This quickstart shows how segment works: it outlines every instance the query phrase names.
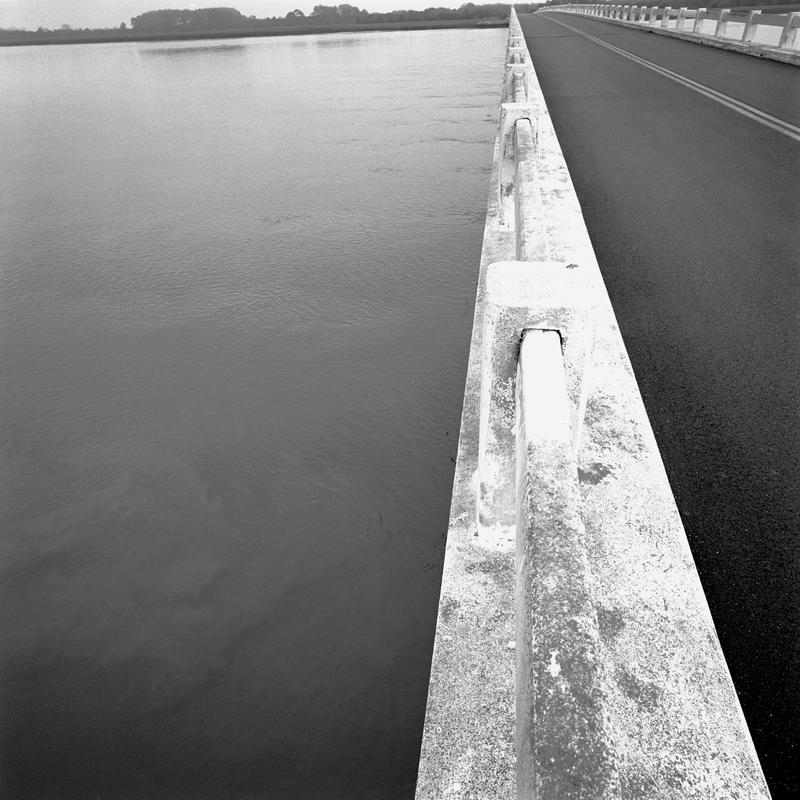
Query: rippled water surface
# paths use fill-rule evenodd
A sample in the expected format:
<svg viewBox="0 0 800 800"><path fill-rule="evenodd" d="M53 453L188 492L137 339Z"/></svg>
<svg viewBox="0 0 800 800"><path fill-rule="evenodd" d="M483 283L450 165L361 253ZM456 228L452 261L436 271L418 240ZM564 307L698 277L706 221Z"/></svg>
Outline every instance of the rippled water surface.
<svg viewBox="0 0 800 800"><path fill-rule="evenodd" d="M203 42L0 49L0 366L3 587L0 606L3 796L9 798L407 798L413 795L487 189L505 30L352 34Z"/></svg>

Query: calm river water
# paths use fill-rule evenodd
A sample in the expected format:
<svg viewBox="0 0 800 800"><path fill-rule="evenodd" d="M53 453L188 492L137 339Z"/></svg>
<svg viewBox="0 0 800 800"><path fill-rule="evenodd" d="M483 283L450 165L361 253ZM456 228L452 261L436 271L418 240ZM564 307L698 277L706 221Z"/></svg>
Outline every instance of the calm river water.
<svg viewBox="0 0 800 800"><path fill-rule="evenodd" d="M460 31L355 34L201 42L0 49L0 360L2 527L1 694L4 798L410 798L413 792L421 733L506 31Z"/></svg>

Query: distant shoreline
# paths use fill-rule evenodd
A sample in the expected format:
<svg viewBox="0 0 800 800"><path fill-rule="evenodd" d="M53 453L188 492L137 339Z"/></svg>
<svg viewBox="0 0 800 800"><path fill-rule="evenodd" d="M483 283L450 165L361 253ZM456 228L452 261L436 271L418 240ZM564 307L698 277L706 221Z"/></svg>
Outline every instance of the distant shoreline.
<svg viewBox="0 0 800 800"><path fill-rule="evenodd" d="M10 32L7 39L0 34L0 46L59 45L99 43L163 41L184 41L214 39L243 38L354 32L393 31L465 28L505 28L508 24L508 19L465 19L461 20L425 20L401 22L368 23L345 25L313 25L283 26L272 29L238 29L222 31L176 33L138 33L134 30L126 31L105 30L89 31L72 31L67 34L58 32L38 33L30 31Z"/></svg>

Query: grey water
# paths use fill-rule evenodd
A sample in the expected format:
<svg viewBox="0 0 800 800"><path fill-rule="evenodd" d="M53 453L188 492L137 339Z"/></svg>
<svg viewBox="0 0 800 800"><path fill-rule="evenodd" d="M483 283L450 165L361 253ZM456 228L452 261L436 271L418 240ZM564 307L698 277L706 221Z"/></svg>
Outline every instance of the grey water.
<svg viewBox="0 0 800 800"><path fill-rule="evenodd" d="M411 798L416 776L506 33L503 29L352 34L221 41L3 48L0 52L0 482L2 490L0 621L0 765L4 798Z"/></svg>

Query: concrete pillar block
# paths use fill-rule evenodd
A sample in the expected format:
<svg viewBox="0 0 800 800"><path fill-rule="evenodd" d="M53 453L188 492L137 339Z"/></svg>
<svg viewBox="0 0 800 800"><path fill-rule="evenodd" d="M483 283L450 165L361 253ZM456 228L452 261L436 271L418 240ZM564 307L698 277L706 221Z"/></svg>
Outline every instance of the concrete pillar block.
<svg viewBox="0 0 800 800"><path fill-rule="evenodd" d="M683 27L686 17L687 11L687 7L680 7L677 14L676 23L676 27L675 29L679 31L683 29Z"/></svg>
<svg viewBox="0 0 800 800"><path fill-rule="evenodd" d="M527 119L535 126L536 122L536 110L532 105L525 103L506 102L501 105L500 120L500 136L503 143L502 157L514 159L514 139L515 127L518 120Z"/></svg>
<svg viewBox="0 0 800 800"><path fill-rule="evenodd" d="M663 11L662 21L660 26L664 28L668 27L668 22L670 18L671 7L666 6Z"/></svg>
<svg viewBox="0 0 800 800"><path fill-rule="evenodd" d="M515 521L516 442L515 387L518 356L523 330L533 328L558 331L561 336L570 409L571 448L578 449L585 410L588 385L587 374L593 346L595 308L582 266L549 261L529 262L510 261L490 264L486 273L486 302L483 321L478 479L480 488L477 507L479 527L498 525L511 526Z"/></svg>
<svg viewBox="0 0 800 800"><path fill-rule="evenodd" d="M527 96L527 77L524 63L515 64L513 63L508 65L505 77L504 88L504 103L525 103Z"/></svg>
<svg viewBox="0 0 800 800"><path fill-rule="evenodd" d="M526 60L527 47L509 47L507 55L507 63L524 63Z"/></svg>

